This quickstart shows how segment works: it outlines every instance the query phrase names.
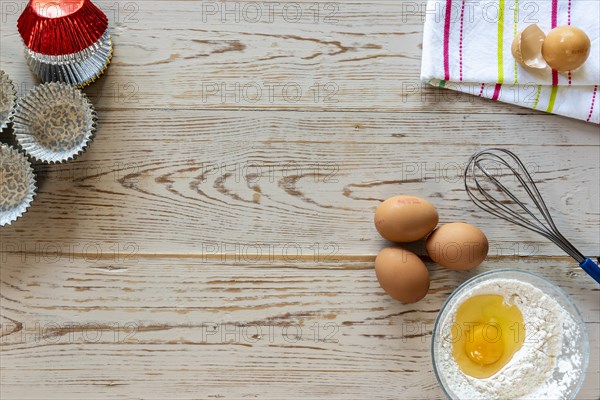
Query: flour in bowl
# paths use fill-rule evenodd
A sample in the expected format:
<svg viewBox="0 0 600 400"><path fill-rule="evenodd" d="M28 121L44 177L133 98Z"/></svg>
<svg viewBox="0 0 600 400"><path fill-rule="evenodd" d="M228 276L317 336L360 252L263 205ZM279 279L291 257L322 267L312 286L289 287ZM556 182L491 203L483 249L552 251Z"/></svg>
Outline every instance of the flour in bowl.
<svg viewBox="0 0 600 400"><path fill-rule="evenodd" d="M482 282L459 296L443 321L440 321L442 335L435 343L437 354L437 369L441 378L458 399L541 399L546 400L567 398L583 372L584 357L580 352L578 344L584 334L579 325L568 312L555 300L533 285L514 279L498 279ZM525 327L525 339L522 346L502 369L488 378L478 379L463 373L453 357L451 327L454 322L458 308L468 299L478 295L501 295L507 304L517 306L522 314Z"/></svg>

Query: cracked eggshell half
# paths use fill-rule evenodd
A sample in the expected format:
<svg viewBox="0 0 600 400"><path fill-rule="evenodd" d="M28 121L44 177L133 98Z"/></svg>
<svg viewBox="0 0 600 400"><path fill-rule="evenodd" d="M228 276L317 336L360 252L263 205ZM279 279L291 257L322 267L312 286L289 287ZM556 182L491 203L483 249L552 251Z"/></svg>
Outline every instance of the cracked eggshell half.
<svg viewBox="0 0 600 400"><path fill-rule="evenodd" d="M544 33L535 23L527 27L516 35L513 41L511 49L513 57L523 66L536 69L545 69L548 65L542 54L542 50L546 37Z"/></svg>

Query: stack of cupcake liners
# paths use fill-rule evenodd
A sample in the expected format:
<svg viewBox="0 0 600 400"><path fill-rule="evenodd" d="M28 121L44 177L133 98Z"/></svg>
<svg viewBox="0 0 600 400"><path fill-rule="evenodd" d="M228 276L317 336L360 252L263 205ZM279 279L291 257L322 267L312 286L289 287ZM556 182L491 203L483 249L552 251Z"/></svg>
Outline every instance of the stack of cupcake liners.
<svg viewBox="0 0 600 400"><path fill-rule="evenodd" d="M33 73L37 76L44 82L65 82L78 87L84 87L95 81L107 69L112 57L112 43L110 35L107 32L95 43L89 47L79 52L66 55L47 55L27 49L25 53L28 64Z"/></svg>
<svg viewBox="0 0 600 400"><path fill-rule="evenodd" d="M107 16L89 0L30 0L18 21L17 27L25 45L26 62L34 74L44 83L33 88L23 98L17 99L15 87L5 72L0 69L0 122L2 131L12 124L16 148L0 143L0 227L10 225L27 211L36 194L36 184L32 163L51 165L73 161L85 152L95 136L97 125L97 116L92 104L81 88L93 82L104 73L112 58L112 40L109 33Z"/></svg>
<svg viewBox="0 0 600 400"><path fill-rule="evenodd" d="M105 14L89 0L71 0L63 1L31 0L18 20L17 27L25 45L25 57L32 72L44 82L64 82L79 87L83 87L93 82L102 75L110 63L112 56L112 41L108 28L108 20Z"/></svg>

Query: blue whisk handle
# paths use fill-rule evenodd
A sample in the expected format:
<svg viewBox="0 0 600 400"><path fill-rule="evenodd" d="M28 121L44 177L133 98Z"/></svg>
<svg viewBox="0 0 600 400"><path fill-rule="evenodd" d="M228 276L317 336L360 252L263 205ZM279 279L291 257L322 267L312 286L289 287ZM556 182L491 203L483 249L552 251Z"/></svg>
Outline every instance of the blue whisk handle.
<svg viewBox="0 0 600 400"><path fill-rule="evenodd" d="M586 272L598 283L600 283L600 266L598 265L593 261L589 258L587 258L584 262L580 264L580 267Z"/></svg>

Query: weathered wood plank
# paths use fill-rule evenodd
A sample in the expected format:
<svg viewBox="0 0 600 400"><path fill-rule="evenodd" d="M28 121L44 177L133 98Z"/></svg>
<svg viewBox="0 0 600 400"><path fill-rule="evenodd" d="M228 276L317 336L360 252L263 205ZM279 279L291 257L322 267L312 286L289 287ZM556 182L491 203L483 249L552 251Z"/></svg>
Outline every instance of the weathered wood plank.
<svg viewBox="0 0 600 400"><path fill-rule="evenodd" d="M469 156L483 146L504 145L518 152L530 166L562 231L590 256L598 253L598 145L600 137L592 126L553 116L552 126L521 116L512 117L468 115L449 128L444 122L424 121L417 115L354 113L291 113L188 111L107 111L100 114L100 129L96 141L79 161L65 165L40 168L40 190L31 210L23 220L1 231L2 251L55 251L54 246L76 248L83 253L86 246L98 246L105 253L128 250L143 254L205 254L271 251L280 256L286 254L310 257L316 254L375 254L383 243L372 224L373 211L381 200L403 192L430 199L439 209L442 223L464 220L478 224L490 236L493 256L562 255L561 251L541 237L492 218L475 209L465 193L460 175ZM529 124L530 132L523 133L519 127Z"/></svg>
<svg viewBox="0 0 600 400"><path fill-rule="evenodd" d="M298 110L357 110L436 113L514 113L543 115L535 111L423 85L419 80L424 2L388 1L330 1L288 2L244 0L232 2L202 1L121 1L99 0L99 4L110 18L115 47L113 63L105 77L86 91L94 97L99 109L114 108L273 109ZM4 2L0 35L1 67L8 72L23 92L32 87L34 80L25 64L16 25L21 3ZM534 86L514 95L535 99Z"/></svg>
<svg viewBox="0 0 600 400"><path fill-rule="evenodd" d="M40 192L30 213L18 223L0 231L0 395L1 399L163 398L375 398L442 398L429 361L430 334L439 306L459 283L479 272L511 266L543 274L568 291L582 311L590 334L592 359L581 399L597 398L600 369L600 291L569 259L545 257L563 253L538 237L476 213L462 189L458 174L469 155L480 147L502 145L517 151L529 162L561 229L587 254L598 254L599 136L597 127L524 109L421 86L418 80L423 13L411 11L414 3L377 0L293 2L285 13L277 2L231 1L234 11L221 16L224 3L184 1L98 2L109 16L116 46L113 64L104 78L86 90L100 112L100 132L89 152L74 164L39 168ZM481 226L491 239L490 259L479 269L466 273L452 273L432 267L432 290L424 302L405 307L382 294L372 271L373 257L384 244L371 225L372 213L379 201L400 192L430 198L439 208L444 223L463 219ZM21 3L1 2L0 68L7 70L23 95L35 83L24 62L15 24ZM248 21L255 5L275 8L256 22ZM423 255L421 243L411 247ZM304 13L296 22L293 11Z"/></svg>
<svg viewBox="0 0 600 400"><path fill-rule="evenodd" d="M390 398L397 396L413 399L442 397L431 371L429 348L434 320L443 301L459 283L482 271L513 267L538 273L554 281L571 294L588 324L592 359L581 399L591 398L598 392L600 292L594 282L564 259L490 260L474 271L460 273L442 270L428 263L433 275L430 293L423 302L405 306L389 298L379 288L372 269L372 260L296 264L265 260L243 266L228 262L173 258L146 258L90 260L62 258L51 260L5 255L1 271L2 359L2 398L81 398L93 388L95 398L164 398L177 392L177 398L284 398L292 389L296 398Z"/></svg>

